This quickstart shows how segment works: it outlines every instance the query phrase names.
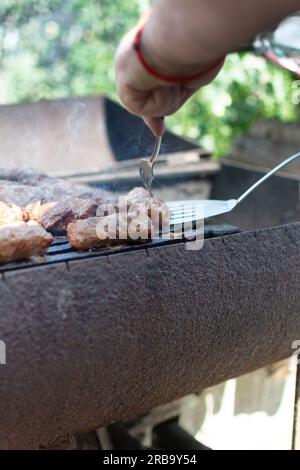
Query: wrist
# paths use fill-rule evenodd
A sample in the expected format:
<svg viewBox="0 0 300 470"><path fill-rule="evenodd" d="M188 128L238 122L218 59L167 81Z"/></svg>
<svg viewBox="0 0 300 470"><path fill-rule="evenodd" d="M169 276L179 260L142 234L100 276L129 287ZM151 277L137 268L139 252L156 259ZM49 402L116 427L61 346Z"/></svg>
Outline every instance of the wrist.
<svg viewBox="0 0 300 470"><path fill-rule="evenodd" d="M164 28L160 17L154 16L155 12L151 15L147 14L147 20L143 22L137 34L135 48L145 68L151 73L157 77L176 77L184 79L187 77L196 78L199 76L208 74L220 68L223 63L224 58L224 54L216 55L218 54L201 53L201 44L195 40L192 44L192 39L188 33L186 35L187 39L190 43L189 48L186 41L184 41L176 28L176 21L171 22L173 27L168 27L168 21ZM168 81L176 81L174 80L165 80Z"/></svg>
<svg viewBox="0 0 300 470"><path fill-rule="evenodd" d="M186 65L180 64L176 60L173 64L170 60L164 61L159 61L158 58L159 54L157 55L149 53L149 47L147 47L147 40L142 42L145 26L144 21L141 21L139 26L135 30L134 42L133 42L135 51L140 63L149 75L163 82L180 84L201 80L204 84L207 79L211 80L218 72L224 63L225 58L224 56L220 58L215 62L211 63L207 66L202 64L201 65L187 64Z"/></svg>
<svg viewBox="0 0 300 470"><path fill-rule="evenodd" d="M161 45L154 39L155 37L151 32L151 27L146 23L141 39L141 50L146 62L154 69L163 75L168 76L189 76L199 72L201 67L209 64L202 64L199 67L199 63L190 63L186 60L173 54L169 54L166 47Z"/></svg>

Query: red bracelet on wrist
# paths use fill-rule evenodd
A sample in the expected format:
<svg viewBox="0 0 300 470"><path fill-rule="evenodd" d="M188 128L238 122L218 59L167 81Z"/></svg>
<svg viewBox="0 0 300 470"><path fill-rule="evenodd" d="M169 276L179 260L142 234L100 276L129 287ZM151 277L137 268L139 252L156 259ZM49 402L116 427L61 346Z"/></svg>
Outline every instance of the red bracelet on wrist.
<svg viewBox="0 0 300 470"><path fill-rule="evenodd" d="M149 74L158 79L166 82L171 83L183 84L194 80L199 79L204 77L211 72L222 65L225 59L225 56L220 59L215 63L198 73L190 76L183 77L181 76L165 75L161 73L149 64L146 62L145 58L141 49L141 40L143 31L147 20L150 16L152 11L150 9L141 19L138 24L134 40L134 49L140 62L144 68Z"/></svg>

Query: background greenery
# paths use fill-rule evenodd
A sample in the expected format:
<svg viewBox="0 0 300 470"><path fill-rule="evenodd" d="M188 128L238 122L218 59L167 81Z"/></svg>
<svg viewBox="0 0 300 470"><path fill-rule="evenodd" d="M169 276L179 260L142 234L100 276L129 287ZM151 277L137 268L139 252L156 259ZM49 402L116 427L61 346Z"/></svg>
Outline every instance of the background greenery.
<svg viewBox="0 0 300 470"><path fill-rule="evenodd" d="M135 24L140 15L148 5L148 0L1 0L0 7L0 104L71 96L80 96L104 93L116 98L113 71L114 54L118 43L124 33ZM264 117L289 121L297 119L297 108L291 104L291 87L292 77L287 73L277 69L263 60L249 54L230 56L222 72L214 83L200 91L183 109L169 120L169 125L177 132L193 138L216 150L217 155L222 155L228 152L232 139L249 128L256 119Z"/></svg>

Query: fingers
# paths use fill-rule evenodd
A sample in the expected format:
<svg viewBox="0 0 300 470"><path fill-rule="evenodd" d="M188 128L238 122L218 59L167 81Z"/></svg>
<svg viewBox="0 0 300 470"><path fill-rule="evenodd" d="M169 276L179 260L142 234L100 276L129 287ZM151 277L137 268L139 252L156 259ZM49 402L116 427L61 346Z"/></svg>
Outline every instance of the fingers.
<svg viewBox="0 0 300 470"><path fill-rule="evenodd" d="M165 122L164 118L155 118L143 117L145 123L150 129L156 137L162 137L165 131Z"/></svg>
<svg viewBox="0 0 300 470"><path fill-rule="evenodd" d="M164 120L158 116L170 116L180 109L185 102L201 87L206 85L215 78L221 68L221 65L203 77L199 77L199 79L194 79L187 83L168 83L158 79L147 72L138 59L133 46L134 31L130 31L123 39L119 47L116 58L116 80L117 90L119 97L126 109L135 114L142 117L147 125L156 136L162 136L165 130L165 125Z"/></svg>

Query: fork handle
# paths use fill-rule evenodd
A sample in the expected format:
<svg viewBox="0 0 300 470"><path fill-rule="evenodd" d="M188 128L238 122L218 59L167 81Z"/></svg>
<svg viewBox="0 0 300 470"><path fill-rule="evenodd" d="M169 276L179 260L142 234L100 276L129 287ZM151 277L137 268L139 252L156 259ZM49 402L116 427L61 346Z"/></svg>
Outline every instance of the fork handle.
<svg viewBox="0 0 300 470"><path fill-rule="evenodd" d="M300 157L300 152L298 152L285 160L265 175L254 184L244 193L237 199L237 203L239 203L243 200L259 186L282 168L293 161Z"/></svg>
<svg viewBox="0 0 300 470"><path fill-rule="evenodd" d="M163 137L157 137L156 140L155 145L152 156L151 157L149 161L152 166L153 166L159 154L161 146L162 138Z"/></svg>

